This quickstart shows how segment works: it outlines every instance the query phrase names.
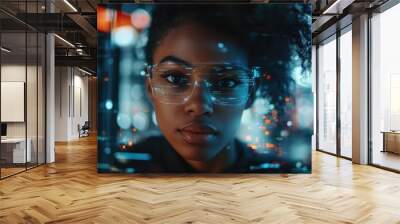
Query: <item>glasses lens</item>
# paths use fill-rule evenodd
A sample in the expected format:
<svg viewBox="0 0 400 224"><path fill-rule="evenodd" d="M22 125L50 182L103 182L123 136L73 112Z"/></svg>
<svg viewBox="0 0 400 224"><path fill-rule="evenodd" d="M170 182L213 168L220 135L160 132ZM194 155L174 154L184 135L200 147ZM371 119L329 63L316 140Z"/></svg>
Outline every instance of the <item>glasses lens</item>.
<svg viewBox="0 0 400 224"><path fill-rule="evenodd" d="M217 104L226 105L241 105L246 103L251 88L253 84L253 80L250 76L250 72L246 69L237 66L217 65L212 66L206 65L205 69L201 68L202 80L207 83L207 88L213 102ZM185 100L191 95L194 85L195 80L192 74L198 67L194 68L186 67L178 64L166 63L153 66L151 70L151 82L153 89L153 94L159 98L160 102L176 104L184 103Z"/></svg>
<svg viewBox="0 0 400 224"><path fill-rule="evenodd" d="M210 84L209 90L214 99L215 103L225 105L240 105L246 103L253 82L247 69L239 67L231 66L226 66L222 68L218 68L219 71L210 76L209 82Z"/></svg>
<svg viewBox="0 0 400 224"><path fill-rule="evenodd" d="M151 71L152 77L151 82L155 96L158 97L161 102L168 103L183 103L185 99L191 92L193 84L192 83L189 69L177 64L169 63L165 63L159 65L153 66Z"/></svg>

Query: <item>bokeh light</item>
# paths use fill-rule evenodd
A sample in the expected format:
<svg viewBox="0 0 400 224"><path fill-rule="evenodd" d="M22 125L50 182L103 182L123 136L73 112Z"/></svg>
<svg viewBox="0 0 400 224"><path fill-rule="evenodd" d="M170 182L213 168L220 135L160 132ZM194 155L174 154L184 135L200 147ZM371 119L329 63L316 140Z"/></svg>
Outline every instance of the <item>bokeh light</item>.
<svg viewBox="0 0 400 224"><path fill-rule="evenodd" d="M110 154L111 152L111 148L109 147L105 147L104 150L105 155L106 154Z"/></svg>
<svg viewBox="0 0 400 224"><path fill-rule="evenodd" d="M146 130L148 127L149 126L149 122L148 118L145 113L141 112L134 114L133 117L132 122L133 126L139 130Z"/></svg>
<svg viewBox="0 0 400 224"><path fill-rule="evenodd" d="M146 28L150 25L151 19L150 15L146 10L142 9L136 9L131 15L131 20L132 24L136 29L141 30Z"/></svg>
<svg viewBox="0 0 400 224"><path fill-rule="evenodd" d="M254 112L259 115L267 114L270 110L270 106L268 100L263 98L259 98L255 100L253 105L254 109Z"/></svg>
<svg viewBox="0 0 400 224"><path fill-rule="evenodd" d="M97 27L98 31L103 32L110 32L111 28L111 22L114 15L115 11L102 6L98 6L97 9Z"/></svg>
<svg viewBox="0 0 400 224"><path fill-rule="evenodd" d="M112 37L113 43L120 47L129 47L134 45L137 39L138 34L137 33L137 32L133 27L129 26L124 26L116 28L112 31Z"/></svg>
<svg viewBox="0 0 400 224"><path fill-rule="evenodd" d="M131 97L132 99L137 101L141 99L143 97L144 93L144 91L142 87L144 85L134 84L133 84L131 88Z"/></svg>
<svg viewBox="0 0 400 224"><path fill-rule="evenodd" d="M111 110L113 108L113 104L111 100L106 100L105 104L105 108L108 110Z"/></svg>
<svg viewBox="0 0 400 224"><path fill-rule="evenodd" d="M119 160L124 160L122 161L131 160L150 160L151 157L150 154L146 153L141 153L123 152L116 152L115 154L115 158Z"/></svg>
<svg viewBox="0 0 400 224"><path fill-rule="evenodd" d="M129 129L131 124L131 119L129 115L124 113L118 113L117 118L117 122L118 126L122 129Z"/></svg>

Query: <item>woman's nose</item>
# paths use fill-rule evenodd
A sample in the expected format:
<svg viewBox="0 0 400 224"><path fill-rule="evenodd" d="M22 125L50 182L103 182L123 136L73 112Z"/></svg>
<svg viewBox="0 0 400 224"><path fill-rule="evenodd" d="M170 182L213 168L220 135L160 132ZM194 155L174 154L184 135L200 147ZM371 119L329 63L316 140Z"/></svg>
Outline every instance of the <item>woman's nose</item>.
<svg viewBox="0 0 400 224"><path fill-rule="evenodd" d="M212 97L209 93L207 85L207 82L203 81L201 82L195 82L192 92L191 96L188 99L185 104L185 112L188 113L193 116L197 116L208 115L212 113L213 113L213 104Z"/></svg>

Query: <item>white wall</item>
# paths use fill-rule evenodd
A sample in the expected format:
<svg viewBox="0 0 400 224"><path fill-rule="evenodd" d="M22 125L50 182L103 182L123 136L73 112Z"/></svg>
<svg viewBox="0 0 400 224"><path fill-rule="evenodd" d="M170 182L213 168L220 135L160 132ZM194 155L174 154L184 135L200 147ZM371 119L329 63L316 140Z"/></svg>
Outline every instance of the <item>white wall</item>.
<svg viewBox="0 0 400 224"><path fill-rule="evenodd" d="M36 80L31 80L30 75L32 74L36 74L36 66L29 66L25 67L25 64L21 65L17 64L6 64L1 66L1 81L6 81L4 82L11 81L26 82L25 78L26 74L26 68L28 73L29 85L33 85L36 86ZM25 137L25 122L7 122L7 137ZM28 112L32 111L36 111L37 102L36 101L36 88L27 88L27 102L29 107L30 105L30 109ZM36 131L36 113L27 113L27 118L29 123L27 128L33 127ZM7 110L7 108L1 108L1 110ZM30 124L33 120L35 124ZM28 138L30 133L29 129L28 131Z"/></svg>
<svg viewBox="0 0 400 224"><path fill-rule="evenodd" d="M84 76L84 73L80 72L78 69L70 67L56 67L56 76L55 107L55 122L56 124L55 141L68 141L79 138L78 124L83 125L85 121L88 121L88 77Z"/></svg>
<svg viewBox="0 0 400 224"><path fill-rule="evenodd" d="M88 121L88 78L87 76L83 77L84 74L80 72L80 71L75 69L74 72L74 84L73 82L74 88L73 96L74 102L74 106L72 116L73 114L72 125L72 136L77 137L79 133L77 128L78 124L83 125L85 121Z"/></svg>
<svg viewBox="0 0 400 224"><path fill-rule="evenodd" d="M68 102L69 98L68 94L68 90L70 81L68 69L67 67L56 67L55 70L55 141L68 141L68 116L69 118L68 109L69 107Z"/></svg>

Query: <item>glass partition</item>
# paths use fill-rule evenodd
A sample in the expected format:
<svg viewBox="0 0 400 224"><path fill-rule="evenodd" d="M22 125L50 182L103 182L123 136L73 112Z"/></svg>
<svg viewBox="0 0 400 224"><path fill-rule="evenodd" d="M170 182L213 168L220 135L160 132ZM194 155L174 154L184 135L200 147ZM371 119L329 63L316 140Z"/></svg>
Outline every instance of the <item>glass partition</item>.
<svg viewBox="0 0 400 224"><path fill-rule="evenodd" d="M26 168L26 162L30 162L31 153L30 148L30 143L27 139L26 111L27 69L26 61L27 61L26 35L25 31L17 32L2 32L1 37L2 54L1 59L1 121L3 126L3 130L1 144L2 169L1 173L3 178L25 170Z"/></svg>
<svg viewBox="0 0 400 224"><path fill-rule="evenodd" d="M1 97L0 101L2 137L0 147L0 178L2 179L11 175L27 170L45 162L45 69L44 69L46 54L45 53L45 34L25 22L29 13L40 13L44 12L43 7L45 1L8 1L1 4L1 8L5 10L0 11L0 42L1 50L0 65ZM31 18L39 18L35 16ZM7 13L13 10L12 13Z"/></svg>
<svg viewBox="0 0 400 224"><path fill-rule="evenodd" d="M38 33L38 61L37 68L38 72L37 77L37 103L38 101L37 110L37 155L37 159L38 165L44 164L46 159L45 142L45 99L46 99L45 95L46 91L45 90L46 86L45 81L46 81L45 76L45 64L46 56L45 47L46 41L44 33Z"/></svg>
<svg viewBox="0 0 400 224"><path fill-rule="evenodd" d="M318 52L318 108L319 106L318 115L318 149L327 152L336 154L336 109L336 46L336 37L332 35L326 42L319 45Z"/></svg>
<svg viewBox="0 0 400 224"><path fill-rule="evenodd" d="M37 92L38 90L37 86L38 74L38 65L37 67L38 59L38 51L37 47L38 37L37 33L30 30L27 34L28 44L27 49L28 54L27 69L27 97L26 101L27 107L27 141L29 145L27 149L31 151L29 160L26 166L29 168L37 165L37 159L38 155L37 151L38 147L37 135L38 129L37 131L38 114L37 107L38 103L37 100L38 96Z"/></svg>

